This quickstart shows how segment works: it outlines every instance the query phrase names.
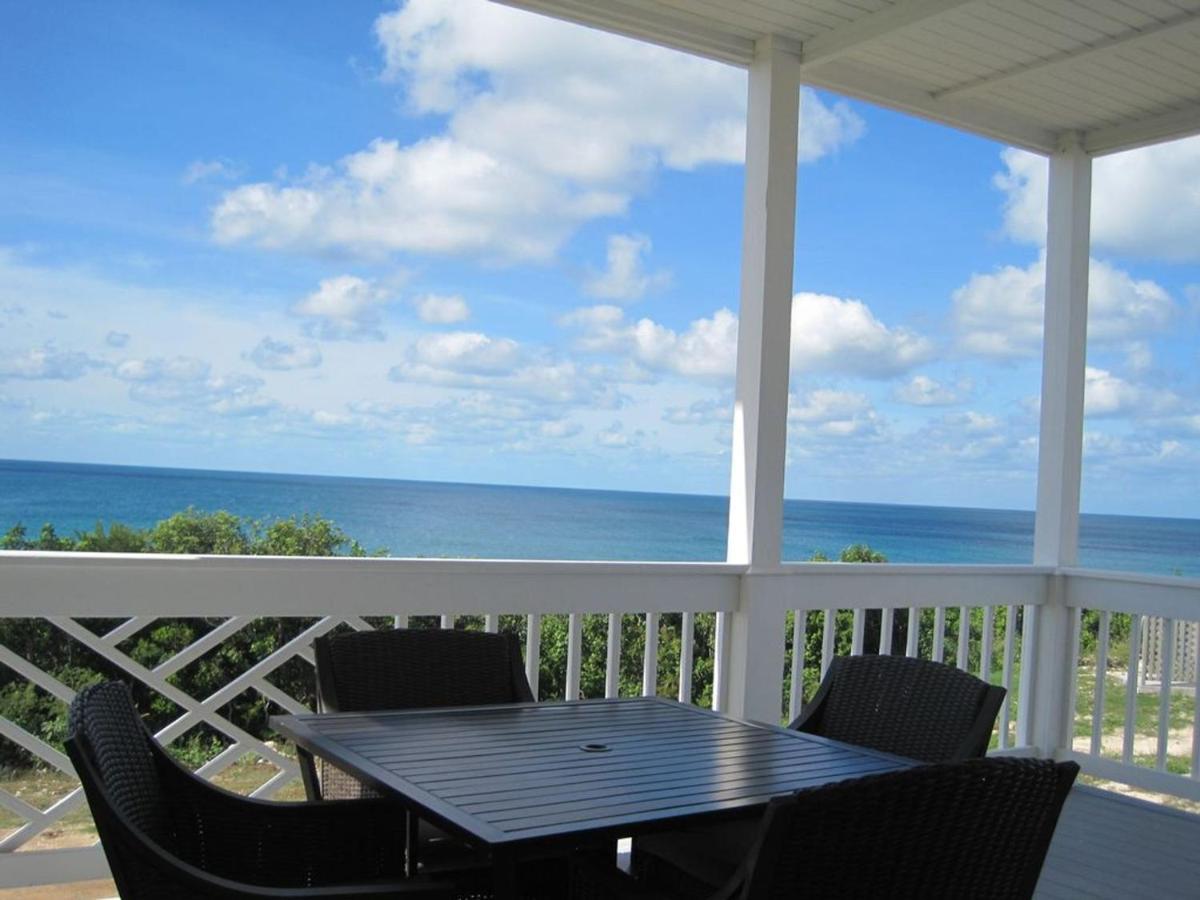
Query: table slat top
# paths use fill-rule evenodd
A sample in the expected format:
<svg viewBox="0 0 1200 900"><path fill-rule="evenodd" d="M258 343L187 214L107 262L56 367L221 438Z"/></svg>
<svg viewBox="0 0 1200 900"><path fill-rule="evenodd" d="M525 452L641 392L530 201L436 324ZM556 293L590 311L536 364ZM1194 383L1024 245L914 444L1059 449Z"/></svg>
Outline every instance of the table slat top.
<svg viewBox="0 0 1200 900"><path fill-rule="evenodd" d="M772 797L809 786L903 768L911 761L783 729L739 720L659 698L632 699L277 717L273 725L304 748L383 789L400 794L433 816L489 844L504 844L665 822L686 817L759 808Z"/></svg>

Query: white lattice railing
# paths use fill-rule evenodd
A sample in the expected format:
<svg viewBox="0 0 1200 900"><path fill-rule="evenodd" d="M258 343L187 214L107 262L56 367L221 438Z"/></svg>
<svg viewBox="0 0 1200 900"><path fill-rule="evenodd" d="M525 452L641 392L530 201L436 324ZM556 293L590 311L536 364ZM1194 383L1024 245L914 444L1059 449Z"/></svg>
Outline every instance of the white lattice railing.
<svg viewBox="0 0 1200 900"><path fill-rule="evenodd" d="M1178 671L1174 658L1179 630L1195 631L1200 625L1200 580L1075 571L1068 574L1066 601L1070 611L1071 697L1079 699L1067 712L1071 741L1064 755L1077 760L1089 774L1200 802L1200 684L1194 663L1190 668L1191 684L1181 685L1160 677L1149 683L1140 669L1146 662L1143 643L1147 634L1158 632L1155 657L1160 671Z"/></svg>
<svg viewBox="0 0 1200 900"><path fill-rule="evenodd" d="M604 641L603 694L616 695L622 665L628 679L630 650L621 646L622 624L633 614L642 630L641 691L661 690L659 642L664 614L679 628L679 680L668 687L683 700L693 697L693 673L710 661L697 658L694 630L699 617L716 616L711 661L718 705L737 677L731 634L748 615L766 617L768 642L778 640L780 667L751 686L786 718L798 709L805 684L811 689L837 652L905 651L985 673L1009 687L999 738L1001 748L1023 752L1014 684L1022 667L1023 625L1048 602L1052 571L1030 567L804 564L762 573L720 564L514 562L510 561L301 559L0 553L0 616L47 621L73 643L176 705L179 713L160 728L158 738L169 744L202 724L223 736L226 746L198 770L215 779L249 753L273 767L253 793L274 797L298 776L288 753L226 718L224 706L251 691L286 711L301 711L305 705L270 680L281 666L311 665L311 640L335 628L380 625L405 624L411 616L435 616L442 627L453 627L459 616L477 615L486 629L523 622L527 666L535 691L544 660L539 657L543 616L565 615L566 645L561 678L567 697L584 694L583 652ZM0 805L21 822L0 837L0 886L72 880L104 873L102 857L93 848L38 850L41 838L82 806L81 792L71 788L42 806L0 791ZM295 625L287 642L206 697L190 697L168 680L263 618L286 618ZM133 659L129 645L157 621L192 617L209 619L209 631L150 669ZM1194 588L1161 587L1160 580L1132 578L1121 581L1121 604L1149 589L1146 612L1179 618L1179 604L1200 608ZM61 703L69 703L73 691L8 647L0 647L0 665ZM42 737L0 717L0 735L69 777L70 762ZM1112 584L1087 572L1065 576L1094 603ZM820 664L799 653L788 662L782 652L786 636L801 647L820 636ZM849 645L838 647L833 623L839 609L851 617ZM923 622L923 640L905 626L914 615ZM99 617L113 620L101 634L94 630ZM589 616L607 616L603 630ZM1026 665L1023 682L1036 682Z"/></svg>

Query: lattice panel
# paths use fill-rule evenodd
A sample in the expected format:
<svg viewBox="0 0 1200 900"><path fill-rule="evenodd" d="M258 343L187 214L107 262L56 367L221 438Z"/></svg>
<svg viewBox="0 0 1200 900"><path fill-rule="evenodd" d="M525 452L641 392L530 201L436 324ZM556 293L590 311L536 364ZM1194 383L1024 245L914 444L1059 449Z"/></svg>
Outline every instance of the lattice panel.
<svg viewBox="0 0 1200 900"><path fill-rule="evenodd" d="M101 635L68 617L48 617L44 619L81 646L105 660L132 682L138 682L177 706L182 712L155 733L155 738L167 746L199 726L207 726L229 744L196 770L197 774L213 780L250 752L273 766L278 771L250 794L255 797L273 797L300 775L295 761L221 714L220 709L250 690L291 714L309 711L307 705L267 680L273 672L296 657L312 663L311 643L315 638L343 625L363 631L373 627L362 618L326 616L309 625L273 652L253 664L207 697L197 700L167 680L223 644L256 621L254 616L233 616L222 621L211 630L151 669L141 664L119 647L160 620L154 617L130 617ZM16 851L86 803L82 788L77 786L44 810L9 792L0 789L0 805L25 823L0 838L0 853ZM74 772L68 757L42 738L9 719L0 717L0 735L50 766L73 778ZM74 690L6 646L0 645L0 663L24 680L67 705L75 696Z"/></svg>

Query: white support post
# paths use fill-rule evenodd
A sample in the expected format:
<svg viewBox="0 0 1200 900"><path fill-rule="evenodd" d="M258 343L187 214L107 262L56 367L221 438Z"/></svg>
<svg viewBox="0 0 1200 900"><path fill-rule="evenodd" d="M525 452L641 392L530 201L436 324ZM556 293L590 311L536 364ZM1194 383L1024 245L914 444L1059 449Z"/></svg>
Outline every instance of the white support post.
<svg viewBox="0 0 1200 900"><path fill-rule="evenodd" d="M786 443L798 148L800 59L769 36L758 41L749 79L740 310L727 555L728 561L747 566L738 611L728 615L729 665L721 686L725 695L721 707L734 715L774 723L780 720L785 641L782 614L765 609L754 586L755 572L777 568L781 558L783 492Z"/></svg>
<svg viewBox="0 0 1200 900"><path fill-rule="evenodd" d="M1034 564L1059 567L1075 565L1077 558L1082 454L1092 163L1076 134L1067 135L1050 159L1045 288L1045 313ZM1033 745L1046 757L1069 748L1072 673L1067 670L1072 657L1070 617L1061 576L1053 576L1045 605L1025 608L1021 658L1022 670L1019 706L1018 743Z"/></svg>

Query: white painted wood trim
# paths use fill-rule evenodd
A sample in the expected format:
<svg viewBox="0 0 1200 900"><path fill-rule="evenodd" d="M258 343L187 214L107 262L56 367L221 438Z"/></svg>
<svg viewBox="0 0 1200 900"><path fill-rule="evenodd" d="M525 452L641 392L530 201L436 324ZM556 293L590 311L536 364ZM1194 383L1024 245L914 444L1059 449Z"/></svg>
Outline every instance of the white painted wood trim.
<svg viewBox="0 0 1200 900"><path fill-rule="evenodd" d="M691 703L693 681L695 626L695 613L686 610L681 617L680 665L678 701L682 703Z"/></svg>
<svg viewBox="0 0 1200 900"><path fill-rule="evenodd" d="M1044 324L1037 494L1034 545L1034 564L1069 567L1077 561L1087 332L1092 162L1073 135L1050 159L1046 259Z"/></svg>
<svg viewBox="0 0 1200 900"><path fill-rule="evenodd" d="M325 616L335 603L340 615L427 615L454 612L478 614L677 611L684 604L696 611L734 610L737 606L741 568L724 564L592 563L320 558L221 557L54 553L0 552L0 610L19 608L30 597L38 598L32 614L52 616L237 616L252 610L260 616Z"/></svg>
<svg viewBox="0 0 1200 900"><path fill-rule="evenodd" d="M525 653L526 673L532 695L535 700L539 699L540 664L541 614L532 613L527 616L527 628Z"/></svg>
<svg viewBox="0 0 1200 900"><path fill-rule="evenodd" d="M606 648L606 663L605 696L609 699L619 697L620 658L622 639L621 627L622 623L622 614L613 612L609 614Z"/></svg>
<svg viewBox="0 0 1200 900"><path fill-rule="evenodd" d="M813 38L803 42L801 56L806 78L811 69L839 58L877 40L890 37L898 30L914 25L952 10L975 0L899 0L876 11L824 32Z"/></svg>
<svg viewBox="0 0 1200 900"><path fill-rule="evenodd" d="M741 275L727 552L728 562L775 567L781 560L784 475L788 397L796 202L800 71L799 58L768 36L758 42L749 74Z"/></svg>
<svg viewBox="0 0 1200 900"><path fill-rule="evenodd" d="M1115 760L1076 751L1066 751L1055 754L1055 759L1076 761L1086 774L1150 790L1169 794L1200 802L1200 782L1185 776L1172 774L1136 765L1127 765Z"/></svg>
<svg viewBox="0 0 1200 900"><path fill-rule="evenodd" d="M568 617L567 654L567 666L565 684L565 699L568 701L580 699L581 658L582 648L582 613L570 613Z"/></svg>
<svg viewBox="0 0 1200 900"><path fill-rule="evenodd" d="M1126 688L1122 751L1122 762L1127 765L1132 764L1137 710L1137 694L1140 677L1139 670L1141 659L1141 616L1133 612L1130 619L1130 633ZM1200 692L1196 696L1200 701ZM1200 742L1195 743L1200 747Z"/></svg>
<svg viewBox="0 0 1200 900"><path fill-rule="evenodd" d="M647 612L645 619L645 641L643 665L643 696L652 697L657 695L658 652L659 640L659 627L660 623L659 614L655 612Z"/></svg>
<svg viewBox="0 0 1200 900"><path fill-rule="evenodd" d="M894 622L894 609L889 607L881 610L880 641L878 651L879 655L889 655L892 653Z"/></svg>

